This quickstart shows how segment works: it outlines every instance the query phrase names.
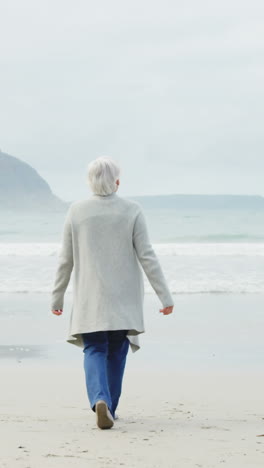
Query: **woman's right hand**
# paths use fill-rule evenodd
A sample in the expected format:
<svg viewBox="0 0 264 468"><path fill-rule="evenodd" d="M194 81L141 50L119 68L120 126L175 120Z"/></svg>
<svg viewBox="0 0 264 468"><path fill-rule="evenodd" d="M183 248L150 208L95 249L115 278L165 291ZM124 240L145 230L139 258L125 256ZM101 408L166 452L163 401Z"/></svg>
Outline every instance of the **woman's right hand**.
<svg viewBox="0 0 264 468"><path fill-rule="evenodd" d="M167 307L166 307L162 309L160 309L160 313L161 312L165 315L167 315L173 312L173 307L175 306L169 306Z"/></svg>
<svg viewBox="0 0 264 468"><path fill-rule="evenodd" d="M52 313L55 315L61 315L63 312L63 310L61 309L58 310L57 308L56 310L52 310Z"/></svg>

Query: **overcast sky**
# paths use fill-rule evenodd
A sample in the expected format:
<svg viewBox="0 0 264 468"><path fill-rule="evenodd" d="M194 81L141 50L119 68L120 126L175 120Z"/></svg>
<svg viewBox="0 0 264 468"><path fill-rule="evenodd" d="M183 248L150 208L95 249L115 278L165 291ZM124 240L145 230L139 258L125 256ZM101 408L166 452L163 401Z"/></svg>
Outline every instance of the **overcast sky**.
<svg viewBox="0 0 264 468"><path fill-rule="evenodd" d="M0 0L0 149L29 163L46 179L54 193L67 201L86 197L90 190L85 181L86 169L89 162L98 156L109 155L121 165L120 195L166 194L175 193L213 193L264 194L264 1L222 0L159 1L151 0L71 0Z"/></svg>

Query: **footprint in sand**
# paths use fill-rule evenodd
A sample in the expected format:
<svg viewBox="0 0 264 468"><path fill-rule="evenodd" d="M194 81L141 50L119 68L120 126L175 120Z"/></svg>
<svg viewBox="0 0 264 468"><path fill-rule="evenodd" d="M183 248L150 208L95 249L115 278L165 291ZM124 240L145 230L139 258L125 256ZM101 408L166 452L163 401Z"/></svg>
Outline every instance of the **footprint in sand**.
<svg viewBox="0 0 264 468"><path fill-rule="evenodd" d="M225 431L229 431L231 430L227 428L223 428L215 426L201 426L201 429L210 429L208 430L213 429L215 429Z"/></svg>

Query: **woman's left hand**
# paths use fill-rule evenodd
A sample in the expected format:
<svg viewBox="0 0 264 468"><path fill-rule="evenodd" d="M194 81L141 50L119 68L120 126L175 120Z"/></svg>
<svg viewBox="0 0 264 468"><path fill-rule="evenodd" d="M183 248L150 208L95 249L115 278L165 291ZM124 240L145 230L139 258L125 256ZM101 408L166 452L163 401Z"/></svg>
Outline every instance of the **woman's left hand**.
<svg viewBox="0 0 264 468"><path fill-rule="evenodd" d="M55 315L61 315L63 311L64 310L60 309L58 310L52 310L52 313Z"/></svg>

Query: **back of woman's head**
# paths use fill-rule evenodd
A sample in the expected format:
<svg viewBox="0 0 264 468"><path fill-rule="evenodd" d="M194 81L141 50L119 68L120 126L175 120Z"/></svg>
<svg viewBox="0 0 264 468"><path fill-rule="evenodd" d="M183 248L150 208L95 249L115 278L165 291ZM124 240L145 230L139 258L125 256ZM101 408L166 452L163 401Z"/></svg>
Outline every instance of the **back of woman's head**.
<svg viewBox="0 0 264 468"><path fill-rule="evenodd" d="M100 195L108 195L116 191L117 187L116 181L119 177L120 173L120 169L118 165L111 157L101 156L90 162L87 169L88 171L88 182L93 193Z"/></svg>

